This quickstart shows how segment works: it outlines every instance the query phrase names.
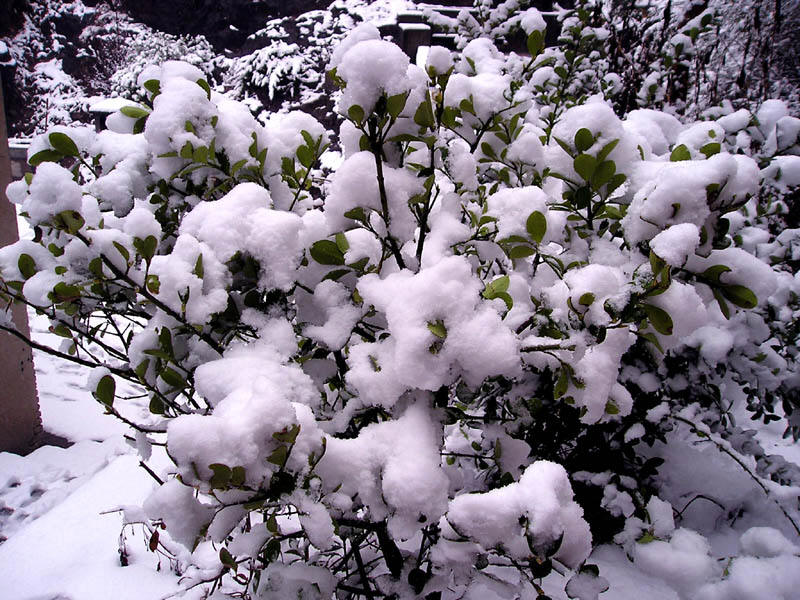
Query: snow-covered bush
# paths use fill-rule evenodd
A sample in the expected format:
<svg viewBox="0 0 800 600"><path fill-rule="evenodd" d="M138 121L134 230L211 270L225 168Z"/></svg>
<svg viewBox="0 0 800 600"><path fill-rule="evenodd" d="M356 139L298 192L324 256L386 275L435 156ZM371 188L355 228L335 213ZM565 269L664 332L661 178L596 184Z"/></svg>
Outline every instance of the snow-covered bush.
<svg viewBox="0 0 800 600"><path fill-rule="evenodd" d="M593 599L608 586L588 558L595 544L615 540L644 569L670 581L683 596L721 597L765 560L776 568L796 563L794 546L772 528L742 536L743 553L725 581L704 537L675 523L683 515L659 495L670 440L707 440L713 454L735 459L744 483L771 498L787 531L797 530L797 476L792 464L766 454L732 418L734 403L798 436L797 326L799 229L788 198L800 184L798 122L779 101L765 103L755 115L723 107L704 121L685 123L653 109L634 110L621 119L603 98L561 85L548 92L558 60L580 64L578 50L543 49L543 18L531 9L517 21L527 32L530 56L505 55L480 37L456 53L433 47L421 68L369 26L357 27L331 56L329 76L342 90L336 107L343 119L337 138L304 112L278 113L260 125L245 106L211 91L199 68L177 61L146 69L138 79L147 99L110 116L107 131L58 128L37 139L29 154L37 173L7 188L36 231L36 238L0 249L0 294L47 314L64 344L49 352L94 368L90 388L105 410L131 424L145 461L153 443L165 445L173 466L140 511L128 510L128 519L148 526L151 550L170 554L187 581L258 598L361 596L456 598L485 588L500 596L545 597L541 580L554 571L566 576L569 596ZM336 139L342 151L337 168L321 170L321 159ZM147 392L147 407L121 391L126 381ZM745 511L732 491L724 508ZM682 457L703 465L689 442Z"/></svg>

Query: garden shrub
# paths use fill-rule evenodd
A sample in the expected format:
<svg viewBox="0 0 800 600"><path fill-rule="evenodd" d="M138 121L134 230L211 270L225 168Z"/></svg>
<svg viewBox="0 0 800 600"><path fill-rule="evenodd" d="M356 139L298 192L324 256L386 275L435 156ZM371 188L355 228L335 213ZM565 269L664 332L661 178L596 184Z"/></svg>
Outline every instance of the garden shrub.
<svg viewBox="0 0 800 600"><path fill-rule="evenodd" d="M149 68L139 78L144 100L109 117L109 130L58 127L36 139L29 155L37 173L9 186L8 195L34 227L35 238L0 249L0 292L5 303L22 302L47 316L63 343L49 352L92 368L91 390L107 412L130 424L145 461L153 443L163 444L175 468L138 511L129 508L126 519L147 527L151 550L167 554L188 582L259 598L362 596L453 598L480 584L511 598L522 588L546 598L540 582L553 570L567 576L570 597L594 598L608 585L587 559L594 545L614 540L633 554L645 542L703 547L687 529L675 530L672 507L659 497L659 446L678 430L710 441L770 496L796 530L797 508L775 486L798 483L796 467L761 450L732 418L732 401L744 401L755 419L778 420L797 439L798 231L788 199L800 183L796 120L779 100L766 102L754 113L727 105L692 123L652 109L636 109L619 118L602 94L614 91L601 80L577 77L593 56L580 48L544 48L542 16L532 8L517 21L526 31L530 56L500 53L488 38L470 41L458 52L432 47L424 67L417 66L369 25L358 26L333 54L329 75L342 91L336 107L343 120L337 137L304 112L273 114L262 126L245 106L212 91L196 67L175 61ZM122 391L129 383L147 394L145 406Z"/></svg>

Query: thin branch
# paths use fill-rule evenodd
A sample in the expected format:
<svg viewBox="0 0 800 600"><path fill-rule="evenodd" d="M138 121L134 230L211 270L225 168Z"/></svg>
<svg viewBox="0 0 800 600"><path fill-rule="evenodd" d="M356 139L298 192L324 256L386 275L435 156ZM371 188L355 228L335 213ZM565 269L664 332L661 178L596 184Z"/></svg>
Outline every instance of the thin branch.
<svg viewBox="0 0 800 600"><path fill-rule="evenodd" d="M799 537L800 535L800 527L783 506L770 492L764 484L760 477L753 473L747 465L743 461L720 442L714 439L710 434L699 429L696 424L683 417L676 415L672 415L672 418L689 426L691 432L703 439L706 439L713 443L718 450L727 455L737 463L753 480L761 489L767 497L773 501L791 524Z"/></svg>

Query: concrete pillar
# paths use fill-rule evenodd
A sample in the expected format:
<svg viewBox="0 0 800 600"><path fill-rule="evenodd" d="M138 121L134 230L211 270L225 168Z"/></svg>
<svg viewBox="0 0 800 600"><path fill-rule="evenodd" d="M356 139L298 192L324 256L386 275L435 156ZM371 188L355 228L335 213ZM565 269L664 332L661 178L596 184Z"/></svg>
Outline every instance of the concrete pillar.
<svg viewBox="0 0 800 600"><path fill-rule="evenodd" d="M0 450L23 454L33 449L42 431L42 427L37 395L32 353L30 347L11 335L0 331ZM11 169L4 103L0 84L0 247L16 242L18 235L15 207L7 200L5 193L6 186L11 182ZM13 311L13 318L18 330L30 336L26 308L22 305L15 305Z"/></svg>

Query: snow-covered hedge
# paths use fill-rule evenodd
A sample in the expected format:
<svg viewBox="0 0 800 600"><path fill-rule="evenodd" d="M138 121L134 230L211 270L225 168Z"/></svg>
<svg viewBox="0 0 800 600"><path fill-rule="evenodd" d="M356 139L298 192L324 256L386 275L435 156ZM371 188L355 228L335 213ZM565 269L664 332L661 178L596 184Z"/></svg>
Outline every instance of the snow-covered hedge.
<svg viewBox="0 0 800 600"><path fill-rule="evenodd" d="M197 67L173 61L146 70L138 80L148 100L111 115L106 131L58 128L37 139L29 154L37 174L7 188L36 231L36 238L0 249L0 292L5 303L16 299L48 315L63 345L49 351L93 368L91 390L107 411L133 426L144 460L163 442L174 466L140 511L128 510L128 519L147 524L151 550L170 554L190 585L204 582L264 599L342 595L455 598L480 585L499 595L542 594L541 580L553 570L567 575L569 596L591 599L608 586L587 559L596 544L614 539L645 567L669 580L686 596L702 586L708 599L733 587L710 557L707 543L698 533L676 527L671 506L658 496L659 445L678 429L738 461L746 480L757 483L796 531L798 498L793 465L757 452L731 418L733 403L746 404L756 419L779 420L797 437L797 267L800 236L784 198L800 184L799 123L780 102L766 102L756 114L723 108L706 120L686 124L665 113L642 108L619 118L601 95L584 98L564 84L577 55L542 47L544 20L532 9L521 18L532 56L502 55L488 39L475 39L456 54L437 46L419 68L368 24L355 29L333 54L329 75L342 90L337 107L344 119L337 137L304 113L275 114L262 126L244 105L212 92ZM791 544L770 530L753 532L742 547L755 556L782 556ZM675 578L664 558L685 550L693 571ZM128 397L126 381L147 392L149 408Z"/></svg>

